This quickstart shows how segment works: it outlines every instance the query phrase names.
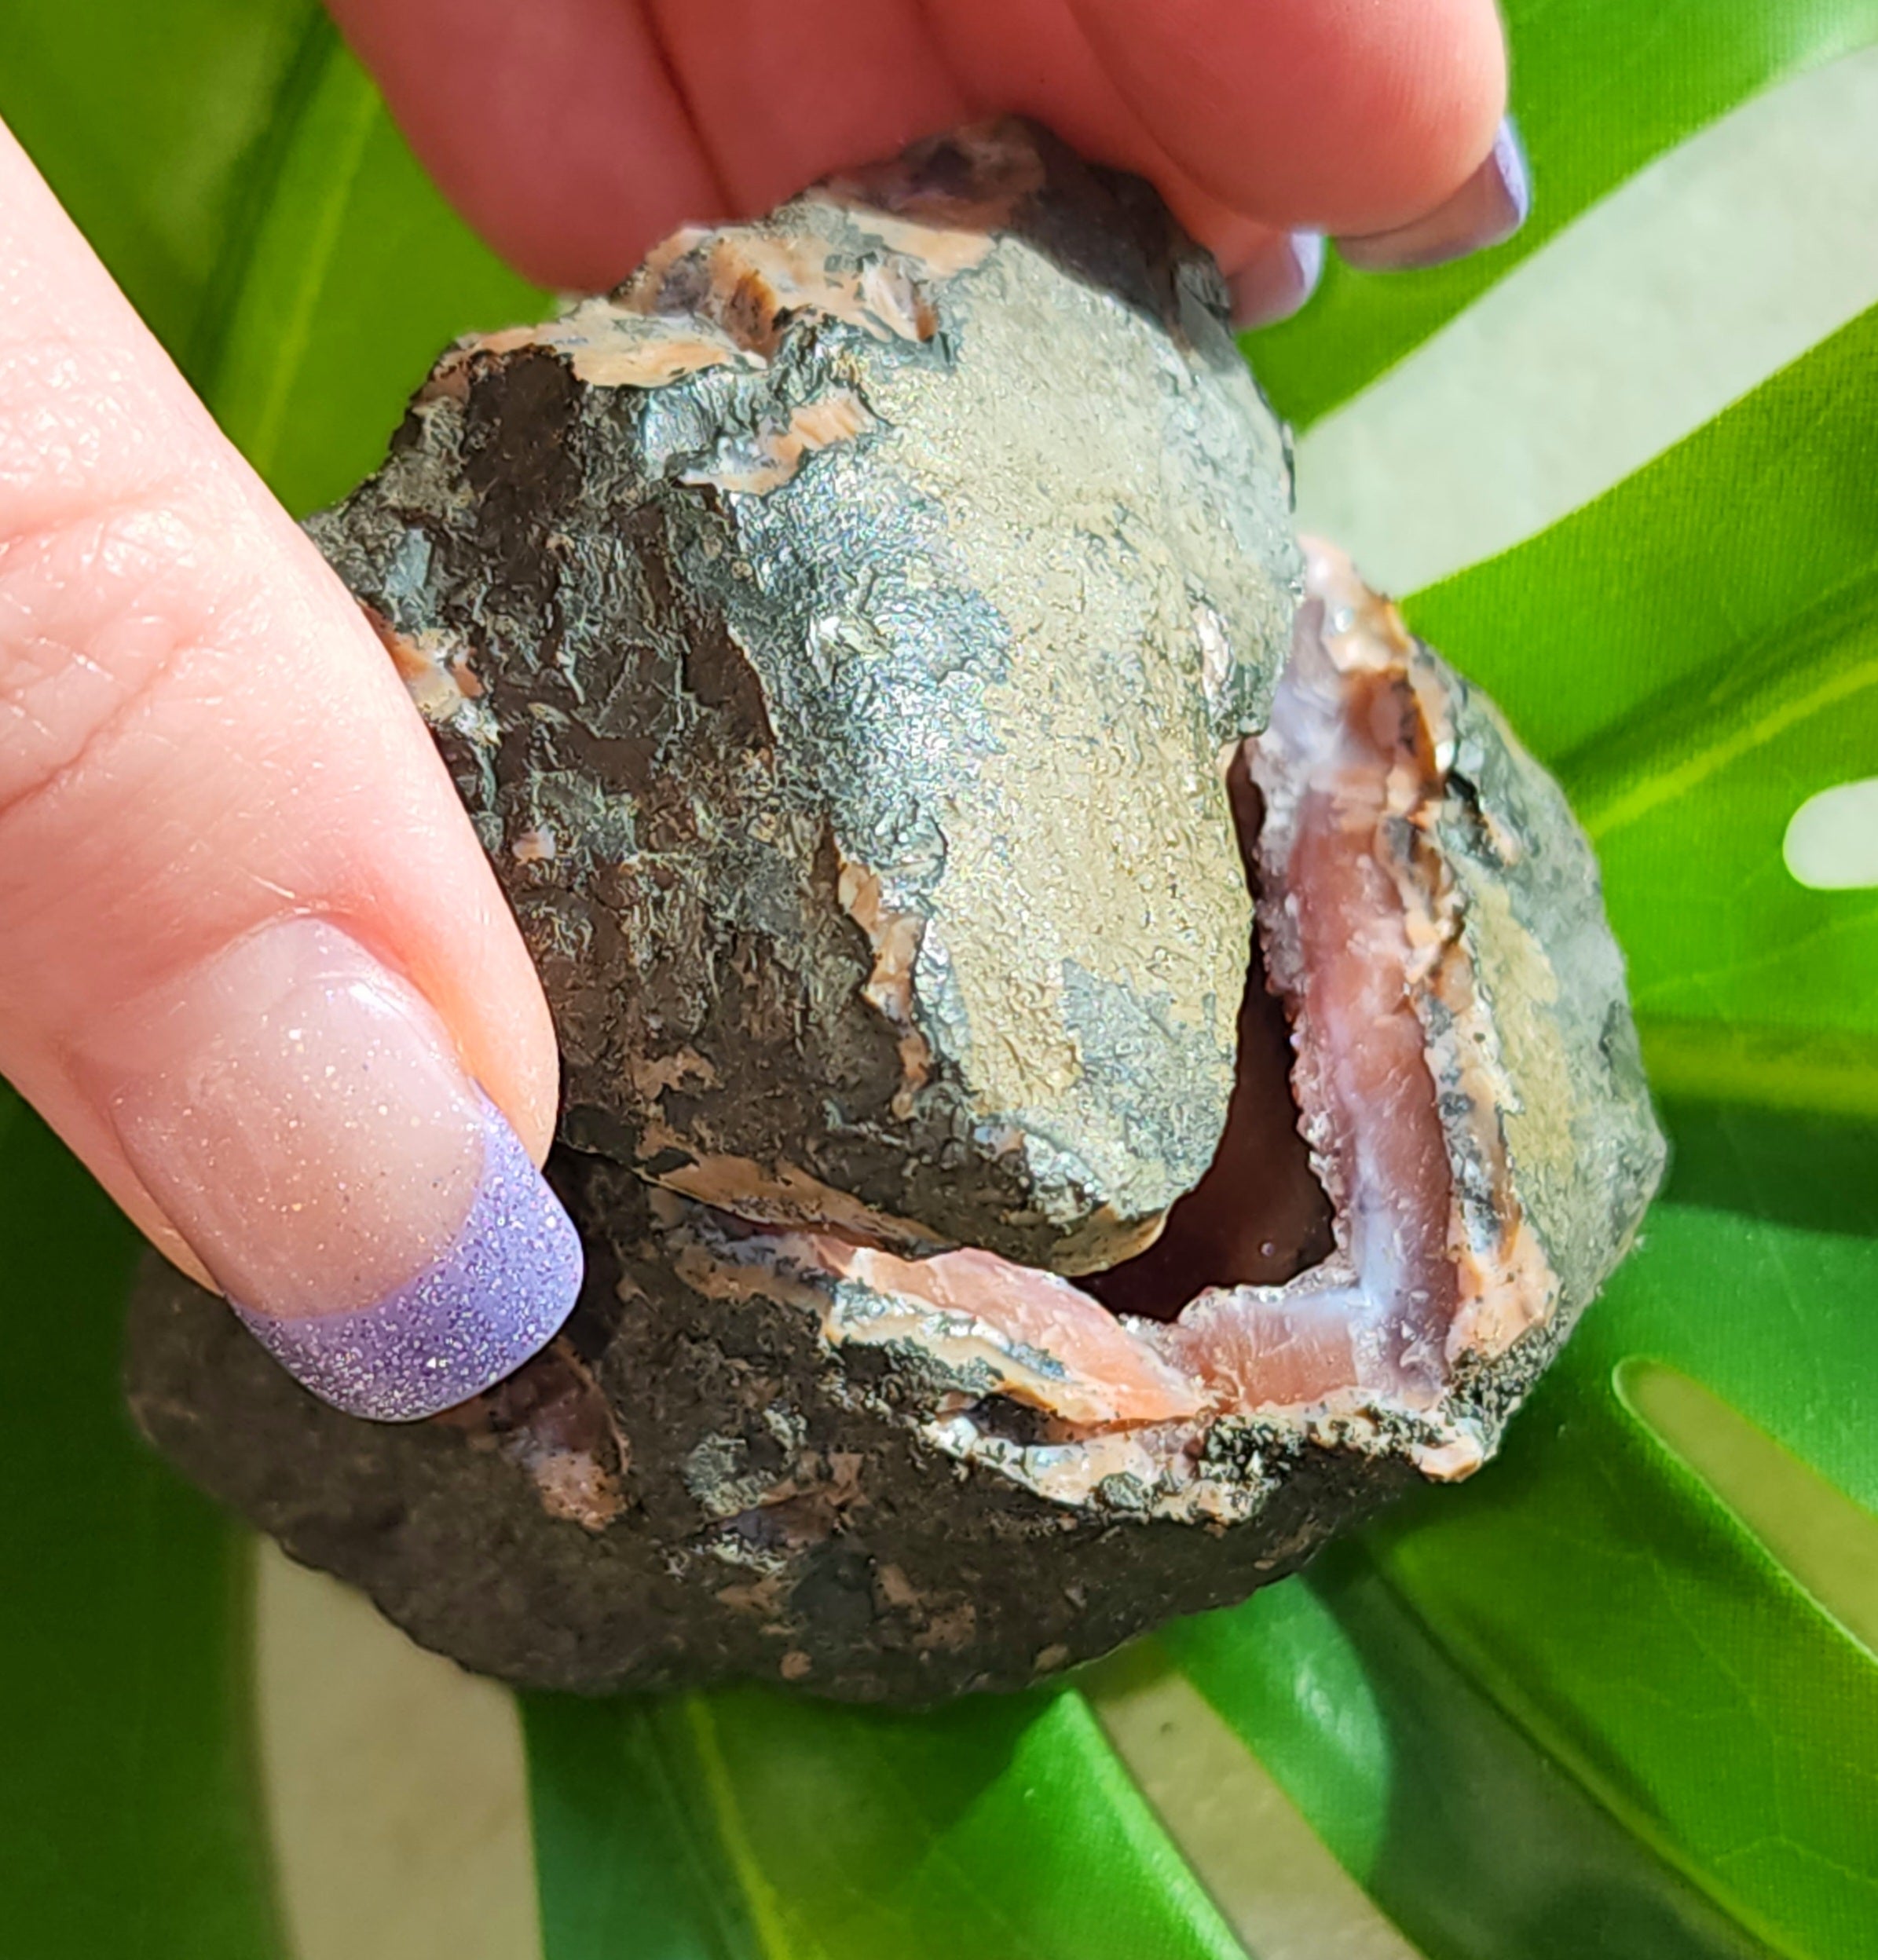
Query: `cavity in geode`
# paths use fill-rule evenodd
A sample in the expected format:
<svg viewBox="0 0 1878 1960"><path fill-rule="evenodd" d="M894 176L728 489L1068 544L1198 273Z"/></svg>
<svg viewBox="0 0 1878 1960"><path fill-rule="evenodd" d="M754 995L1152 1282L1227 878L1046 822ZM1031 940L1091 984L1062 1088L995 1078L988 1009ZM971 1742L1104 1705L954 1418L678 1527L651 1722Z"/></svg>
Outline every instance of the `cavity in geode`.
<svg viewBox="0 0 1878 1960"><path fill-rule="evenodd" d="M446 355L376 477L313 531L382 627L437 734L540 959L567 1057L567 1114L551 1170L588 1243L588 1284L563 1337L506 1383L445 1417L398 1429L339 1415L280 1372L219 1304L154 1262L131 1322L131 1400L162 1448L303 1558L357 1582L419 1640L519 1683L595 1691L757 1673L851 1697L915 1699L1023 1684L1176 1613L1239 1598L1414 1481L1468 1475L1630 1240L1662 1165L1594 862L1559 792L1500 721L1328 547L1291 542L1283 445L1228 338L1218 276L1140 183L1086 168L1026 125L945 137L741 228L678 235L613 297Z"/></svg>

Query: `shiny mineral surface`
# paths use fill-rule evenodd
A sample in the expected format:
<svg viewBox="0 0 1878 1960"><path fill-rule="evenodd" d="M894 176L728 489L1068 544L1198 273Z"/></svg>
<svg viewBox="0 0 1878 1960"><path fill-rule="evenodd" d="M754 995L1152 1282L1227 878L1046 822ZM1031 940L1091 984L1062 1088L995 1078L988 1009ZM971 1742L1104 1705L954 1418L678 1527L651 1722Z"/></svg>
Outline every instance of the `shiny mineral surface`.
<svg viewBox="0 0 1878 1960"><path fill-rule="evenodd" d="M437 733L544 971L565 1055L565 1139L704 1203L763 1223L830 1227L917 1256L962 1245L1074 1274L1126 1257L1206 1170L1227 1117L1250 910L1221 762L1265 717L1299 591L1285 441L1228 331L1219 275L1139 181L1086 166L1033 126L1006 122L936 138L886 166L820 185L756 224L675 234L621 287L550 323L463 342L437 364L377 477L310 528L375 619Z"/></svg>

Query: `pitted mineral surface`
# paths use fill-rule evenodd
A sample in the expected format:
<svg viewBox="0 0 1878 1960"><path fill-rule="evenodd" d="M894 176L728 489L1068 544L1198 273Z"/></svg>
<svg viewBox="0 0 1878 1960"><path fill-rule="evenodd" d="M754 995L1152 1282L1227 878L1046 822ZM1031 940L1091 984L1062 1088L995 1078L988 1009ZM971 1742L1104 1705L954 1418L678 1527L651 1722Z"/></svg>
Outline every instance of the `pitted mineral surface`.
<svg viewBox="0 0 1878 1960"><path fill-rule="evenodd" d="M1556 788L1499 717L1327 547L1312 546L1289 659L1263 732L1239 746L1228 780L1257 911L1240 1007L1238 1081L1218 1152L1152 1248L1080 1284L975 1247L917 1260L824 1227L750 1220L570 1150L553 1167L588 1251L588 1288L562 1339L490 1393L431 1423L392 1429L317 1403L245 1338L224 1306L153 1259L132 1315L130 1395L144 1428L187 1471L307 1560L358 1582L419 1640L518 1683L596 1691L754 1674L844 1697L918 1700L1029 1682L1178 1613L1232 1600L1298 1566L1329 1537L1415 1483L1469 1475L1631 1240L1664 1163L1591 852Z"/></svg>
<svg viewBox="0 0 1878 1960"><path fill-rule="evenodd" d="M460 343L438 364L376 477L310 529L375 620L437 734L544 976L565 1059L564 1139L704 1202L763 1223L828 1227L916 1255L966 1245L1074 1274L1138 1249L1206 1168L1227 1117L1250 914L1221 757L1263 722L1298 598L1287 445L1229 335L1219 273L1139 181L1087 166L1032 126L1005 122L932 140L887 166L820 185L756 224L675 235L623 287L548 324Z"/></svg>

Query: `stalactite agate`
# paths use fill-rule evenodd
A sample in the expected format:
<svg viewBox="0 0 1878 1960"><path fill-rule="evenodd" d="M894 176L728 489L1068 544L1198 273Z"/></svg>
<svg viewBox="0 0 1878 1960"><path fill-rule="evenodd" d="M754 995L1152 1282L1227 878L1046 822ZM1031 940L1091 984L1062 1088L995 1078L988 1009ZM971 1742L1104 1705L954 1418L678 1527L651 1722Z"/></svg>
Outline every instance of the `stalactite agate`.
<svg viewBox="0 0 1878 1960"><path fill-rule="evenodd" d="M1217 275L1138 182L1085 169L1038 132L1009 123L956 133L730 232L679 234L612 298L446 355L377 478L313 529L382 627L437 735L540 956L568 1058L568 1112L554 1170L589 1247L588 1287L564 1336L508 1382L442 1419L403 1429L357 1422L313 1402L188 1282L153 1267L132 1319L131 1401L162 1448L302 1557L357 1582L418 1639L512 1680L590 1691L757 1673L844 1696L913 1699L1022 1684L1170 1614L1243 1596L1411 1483L1469 1474L1630 1240L1662 1165L1591 854L1558 793L1499 719L1328 547L1293 543L1283 444L1226 335Z"/></svg>

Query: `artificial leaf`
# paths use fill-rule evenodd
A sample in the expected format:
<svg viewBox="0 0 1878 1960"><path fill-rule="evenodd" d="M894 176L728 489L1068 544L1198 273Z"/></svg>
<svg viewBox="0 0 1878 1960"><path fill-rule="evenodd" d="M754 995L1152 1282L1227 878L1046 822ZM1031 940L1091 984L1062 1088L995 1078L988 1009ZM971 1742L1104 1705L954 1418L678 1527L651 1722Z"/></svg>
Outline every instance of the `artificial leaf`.
<svg viewBox="0 0 1878 1960"><path fill-rule="evenodd" d="M126 292L193 379L218 335L228 269L243 226L264 208L272 159L295 126L295 103L326 59L332 33L314 0L169 0L159 9L45 0L9 0L0 45L0 113Z"/></svg>
<svg viewBox="0 0 1878 1960"><path fill-rule="evenodd" d="M254 1801L245 1615L246 1535L154 1461L133 1432L117 1388L120 1311L136 1253L137 1235L41 1124L0 1084L0 1376L8 1385L0 1432L0 1947L34 1960L106 1955L189 1955L190 1960L262 1960L277 1950L265 1848Z"/></svg>
<svg viewBox="0 0 1878 1960"><path fill-rule="evenodd" d="M661 1960L749 1960L758 1953L750 1912L734 1887L725 1882L716 1839L700 1830L689 1805L686 1761L673 1759L655 1702L641 1697L605 1703L540 1694L524 1698L526 1732L535 1760L555 1764L553 1774L536 1775L532 1791L545 1951L548 1955L642 1952Z"/></svg>
<svg viewBox="0 0 1878 1960"><path fill-rule="evenodd" d="M1878 1954L1878 1855L1870 1823L1878 1799L1878 1662L1799 1585L1781 1562L1613 1387L1615 1370L1635 1357L1678 1364L1869 1504L1878 1497L1869 1428L1843 1399L1869 1397L1874 1372L1867 1318L1878 1267L1873 1244L1663 1206L1646 1246L1586 1329L1570 1369L1539 1397L1480 1501L1382 1535L1382 1564L1475 1680L1605 1806L1777 1950L1836 1957Z"/></svg>
<svg viewBox="0 0 1878 1960"><path fill-rule="evenodd" d="M1246 1749L1266 1765L1330 1847L1422 1951L1448 1960L1575 1960L1594 1952L1610 1960L1746 1960L1765 1950L1555 1760L1438 1639L1360 1543L1333 1548L1301 1585L1272 1589L1239 1610L1181 1624L1148 1645L1206 1697Z"/></svg>
<svg viewBox="0 0 1878 1960"><path fill-rule="evenodd" d="M1693 1097L1706 1084L1728 1099L1878 1115L1878 890L1821 891L1801 886L1785 866L1781 843L1792 814L1814 793L1866 772L1878 749L1878 511L1866 489L1878 465L1878 435L1868 409L1878 341L1878 310L1857 320L1661 457L1540 537L1417 596L1412 620L1501 700L1529 741L1557 768L1600 851L1611 916L1631 962L1633 993L1659 1088Z"/></svg>
<svg viewBox="0 0 1878 1960"><path fill-rule="evenodd" d="M1869 1595L1847 1578L1878 1501L1878 1455L1859 1417L1878 1388L1862 1315L1878 1282L1873 896L1802 888L1781 866L1781 830L1804 797L1871 770L1872 427L1878 425L1878 327L1861 320L1564 525L1414 600L1414 621L1492 690L1573 788L1599 838L1678 1147L1673 1199L1478 1483L1428 1498L1243 1609L1188 1623L1057 1691L913 1716L829 1707L753 1690L601 1705L531 1698L526 1706L546 1960L837 1960L851 1955L1385 1956L1836 1960L1876 1952L1878 1699ZM248 1736L241 1540L139 1450L118 1408L110 1358L133 1241L68 1158L0 1095L0 1267L15 1402L0 1435L13 1504L0 1535L11 1715L0 1911L37 1960L112 1953L267 1960L287 1951L273 1921ZM411 384L452 334L539 313L544 302L468 236L418 170L364 79L308 0L179 0L155 27L123 0L13 0L0 50L0 107L233 435L295 510L331 497L375 462ZM1334 272L1310 313L1254 343L1261 375L1300 422L1346 397L1638 164L1774 78L1878 34L1872 0L1770 0L1733 8L1514 0L1516 92L1540 199L1522 240L1473 264L1395 279Z"/></svg>
<svg viewBox="0 0 1878 1960"><path fill-rule="evenodd" d="M1832 1113L1833 1105L1822 1098L1818 1106L1790 1109L1729 1101L1711 1078L1697 1078L1696 1095L1667 1102L1675 1150L1670 1190L1680 1199L1702 1207L1847 1235L1878 1237L1878 1179L1872 1176L1878 1143L1871 1119Z"/></svg>
<svg viewBox="0 0 1878 1960"><path fill-rule="evenodd" d="M994 1953L1001 1959L1242 1960L1243 1952L1132 1784L1079 1694L1042 1694L969 1702L939 1717L815 1704L770 1689L743 1688L594 1707L532 1701L529 1726L539 1763L537 1819L568 1802L562 1768L584 1766L596 1797L608 1786L593 1771L604 1753L613 1760L613 1786L639 1798L594 1829L575 1827L584 1855L562 1864L562 1889L543 1868L548 1957L631 1952L651 1925L664 1928L661 1954L745 1960L865 1960ZM662 1871L631 1845L658 1792ZM621 1856L634 1877L624 1885L603 1874Z"/></svg>
<svg viewBox="0 0 1878 1960"><path fill-rule="evenodd" d="M1442 1954L1763 1951L1839 1957L1878 1953L1878 1864L1870 1823L1878 1803L1878 1660L1784 1565L1778 1538L1761 1538L1646 1419L1618 1384L1642 1366L1696 1374L1773 1434L1803 1441L1811 1460L1868 1505L1878 1497L1878 1468L1859 1410L1875 1385L1866 1317L1878 1278L1878 1245L1674 1206L1654 1213L1650 1238L1525 1413L1492 1475L1459 1504L1428 1500L1331 1560L1312 1582L1348 1638L1362 1642L1364 1693L1381 1695L1412 1665L1422 1677L1358 1775L1404 1793L1386 1827L1338 1847L1383 1894L1397 1918ZM1323 1780L1348 1771L1301 1724L1290 1697L1324 1662L1322 1642L1303 1665L1272 1656L1273 1606L1261 1600L1223 1619L1173 1630L1165 1644L1331 1835L1345 1826ZM1864 1560L1878 1559L1878 1522L1862 1512ZM1741 1477L1770 1483L1761 1459L1748 1458Z"/></svg>
<svg viewBox="0 0 1878 1960"><path fill-rule="evenodd" d="M203 387L220 422L290 509L302 514L340 495L377 463L406 401L445 343L459 333L543 315L547 298L503 265L451 211L412 156L368 79L328 28L304 65L292 140L276 150L266 203L241 243L241 263L228 289L228 316Z"/></svg>

